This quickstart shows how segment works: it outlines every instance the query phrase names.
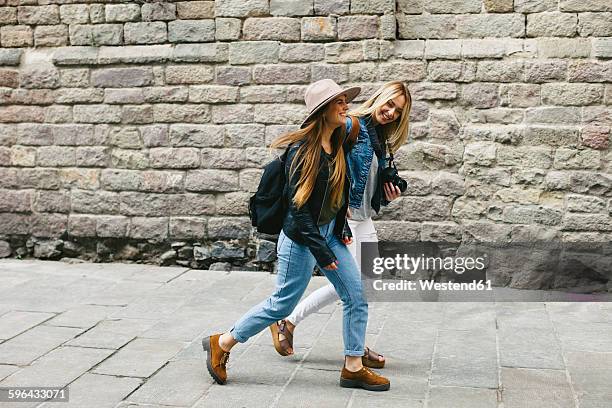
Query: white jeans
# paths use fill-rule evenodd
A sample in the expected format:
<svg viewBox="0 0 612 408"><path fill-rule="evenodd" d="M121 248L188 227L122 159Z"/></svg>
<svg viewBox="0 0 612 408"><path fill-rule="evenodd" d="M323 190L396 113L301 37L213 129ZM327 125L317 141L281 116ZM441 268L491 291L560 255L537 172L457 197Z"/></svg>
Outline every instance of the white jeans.
<svg viewBox="0 0 612 408"><path fill-rule="evenodd" d="M293 323L294 325L298 325L304 318L339 299L339 298L332 284L328 284L318 289L302 300L300 302L293 311L286 319ZM358 266L361 266L361 243L366 242L378 242L377 234L371 217L361 221L348 220L353 236L353 241L348 247L351 254L356 260Z"/></svg>

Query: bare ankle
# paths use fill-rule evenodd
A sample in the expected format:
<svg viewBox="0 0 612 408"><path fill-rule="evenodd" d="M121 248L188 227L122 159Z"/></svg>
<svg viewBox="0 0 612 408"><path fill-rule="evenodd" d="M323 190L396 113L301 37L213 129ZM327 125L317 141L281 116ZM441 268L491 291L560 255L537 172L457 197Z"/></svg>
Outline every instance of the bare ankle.
<svg viewBox="0 0 612 408"><path fill-rule="evenodd" d="M227 333L223 333L219 338L218 343L221 349L226 352L230 352L231 349L235 343L235 341L231 335Z"/></svg>
<svg viewBox="0 0 612 408"><path fill-rule="evenodd" d="M345 361L345 367L348 371L355 372L360 371L363 367L361 357L350 356L346 356Z"/></svg>

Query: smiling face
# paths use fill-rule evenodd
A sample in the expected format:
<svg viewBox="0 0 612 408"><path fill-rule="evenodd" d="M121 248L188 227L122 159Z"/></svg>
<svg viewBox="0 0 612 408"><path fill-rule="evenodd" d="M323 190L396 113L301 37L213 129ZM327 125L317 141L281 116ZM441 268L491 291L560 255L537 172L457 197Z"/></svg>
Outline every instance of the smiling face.
<svg viewBox="0 0 612 408"><path fill-rule="evenodd" d="M399 95L389 100L375 111L373 116L375 120L378 124L385 125L392 122L400 117L405 106L406 102L406 98L403 94L399 94Z"/></svg>
<svg viewBox="0 0 612 408"><path fill-rule="evenodd" d="M347 96L344 94L335 98L329 102L325 110L324 115L326 124L331 127L335 128L344 124L346 119L346 115L348 111Z"/></svg>

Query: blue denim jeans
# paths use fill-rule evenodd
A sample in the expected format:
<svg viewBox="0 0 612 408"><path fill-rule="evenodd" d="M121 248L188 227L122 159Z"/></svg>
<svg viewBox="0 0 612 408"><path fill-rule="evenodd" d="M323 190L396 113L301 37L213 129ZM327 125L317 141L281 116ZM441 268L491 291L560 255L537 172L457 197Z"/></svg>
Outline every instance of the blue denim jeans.
<svg viewBox="0 0 612 408"><path fill-rule="evenodd" d="M278 272L275 291L271 296L252 308L241 318L234 325L230 332L236 341L243 342L266 328L274 322L285 318L291 313L300 300L310 280L316 261L307 246L296 243L281 232L277 243L278 265ZM328 224L319 226L319 230L336 256L339 262L337 270L325 270L321 264L319 267L334 287L344 305L343 326L344 354L350 356L362 356L364 352L365 335L368 316L368 306L365 298L359 269L347 247L333 235L334 220Z"/></svg>

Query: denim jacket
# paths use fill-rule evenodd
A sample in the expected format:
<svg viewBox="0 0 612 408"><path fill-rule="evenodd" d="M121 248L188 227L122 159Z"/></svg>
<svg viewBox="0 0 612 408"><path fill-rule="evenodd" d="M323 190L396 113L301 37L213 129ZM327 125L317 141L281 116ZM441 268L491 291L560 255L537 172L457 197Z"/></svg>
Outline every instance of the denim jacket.
<svg viewBox="0 0 612 408"><path fill-rule="evenodd" d="M351 180L351 187L349 195L349 207L355 208L359 208L362 203L364 192L375 151L375 145L379 145L377 132L370 120L370 117L358 117L360 128L357 140L354 146L347 156L347 163L348 173ZM386 146L380 145L381 157L378 157L378 163L377 186L371 202L372 208L378 213L382 204L386 206L389 202L385 198L383 193L381 173L386 166L387 158ZM347 135L350 131L352 126L352 121L347 116L346 127Z"/></svg>

